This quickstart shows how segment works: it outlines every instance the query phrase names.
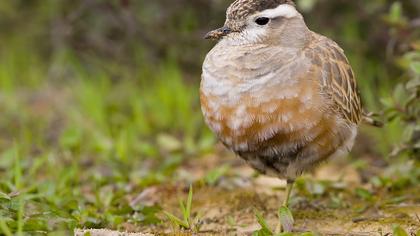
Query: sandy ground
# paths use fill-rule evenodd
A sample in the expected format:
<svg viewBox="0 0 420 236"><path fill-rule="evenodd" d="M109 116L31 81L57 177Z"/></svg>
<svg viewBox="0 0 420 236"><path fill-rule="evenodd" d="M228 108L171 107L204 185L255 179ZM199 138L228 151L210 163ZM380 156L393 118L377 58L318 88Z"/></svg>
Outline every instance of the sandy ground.
<svg viewBox="0 0 420 236"><path fill-rule="evenodd" d="M198 161L192 161L179 170L177 175L180 179L189 180L199 184L194 184L193 211L193 219L196 231L181 231L169 223L153 227L145 227L126 224L123 228L128 232L145 232L134 234L103 230L83 231L76 231L74 235L85 235L86 231L93 235L183 235L250 235L260 228L256 220L255 211L261 212L271 227L275 228L278 221L277 210L284 197L285 182L277 179L261 176L255 177L255 172L234 157L230 157L221 163L229 163L231 167L228 174L220 179L214 187L199 182L208 170L220 165L218 158L209 157ZM372 201L366 201L355 196L354 191L357 187L370 188L369 183L362 183L362 178L356 169L343 160L326 163L314 173L305 177L309 180L326 181L332 184L325 190L315 184L315 192L320 190L320 195L314 198L306 196L301 190L296 190L292 195L291 208L295 219L294 232L301 232L313 231L323 235L391 235L394 226L398 225L413 235L420 229L420 190L416 188L405 189L405 193L408 197L401 201L391 201L396 197L381 193L376 193L377 197ZM134 200L148 205L159 204L165 210L179 216L179 199L185 199L188 192L188 184L169 184L165 186L154 186L146 189Z"/></svg>
<svg viewBox="0 0 420 236"><path fill-rule="evenodd" d="M75 236L83 236L87 235L94 236L153 236L153 234L134 233L121 232L104 229L88 229L86 230L75 230Z"/></svg>

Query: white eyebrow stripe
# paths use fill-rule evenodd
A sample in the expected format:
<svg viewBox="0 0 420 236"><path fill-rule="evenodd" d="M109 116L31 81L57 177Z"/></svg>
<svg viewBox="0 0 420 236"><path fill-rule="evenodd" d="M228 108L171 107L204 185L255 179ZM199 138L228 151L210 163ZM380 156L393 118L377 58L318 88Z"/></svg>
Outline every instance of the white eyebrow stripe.
<svg viewBox="0 0 420 236"><path fill-rule="evenodd" d="M281 4L283 5L279 5L277 8L265 10L259 13L258 15L259 15L270 18L282 17L291 18L297 16L298 14L297 10L292 6L288 4Z"/></svg>

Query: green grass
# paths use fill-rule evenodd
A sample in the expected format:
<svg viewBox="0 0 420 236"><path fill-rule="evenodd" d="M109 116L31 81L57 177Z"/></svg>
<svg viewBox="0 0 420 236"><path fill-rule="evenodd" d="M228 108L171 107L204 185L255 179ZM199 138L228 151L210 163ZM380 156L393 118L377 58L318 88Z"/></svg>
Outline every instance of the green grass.
<svg viewBox="0 0 420 236"><path fill-rule="evenodd" d="M7 235L11 233L45 233L53 231L70 232L76 227L107 227L118 228L123 221L135 224L152 224L162 222L157 213L161 212L159 206L130 205L127 196L132 192L125 188L130 184L136 192L150 185L171 181L174 172L185 159L205 153L212 149L214 138L203 124L199 106L197 84L190 85L183 83L183 76L175 63L169 60L151 69L152 73L140 69L127 76L116 80L109 75L90 71L75 60L71 54L62 55L62 65L55 65L70 72L69 78L56 81L52 78L46 78L48 70L36 55L22 56L19 51L11 57L6 56L0 57L0 147L0 231ZM121 72L126 69L114 67Z"/></svg>
<svg viewBox="0 0 420 236"><path fill-rule="evenodd" d="M278 229L275 230L271 229L267 221L263 216L261 212L257 211L256 210L255 215L257 221L261 228L253 233L252 235L255 236L315 236L316 234L311 232L299 233L294 233L288 232L288 230L283 230L286 232L274 232ZM284 221L287 221L288 223L287 227L292 227L293 225L293 218L289 209L288 208L283 206L284 207L280 207L279 212L279 223L284 224ZM284 229L284 225L283 224L283 229Z"/></svg>
<svg viewBox="0 0 420 236"><path fill-rule="evenodd" d="M180 209L183 217L181 219L169 212L165 211L163 212L166 216L174 226L181 228L187 229L188 230L192 230L194 226L193 224L194 224L191 214L192 206L193 194L193 190L192 186L190 186L187 201L184 203L181 199L180 202ZM195 230L198 231L198 229Z"/></svg>

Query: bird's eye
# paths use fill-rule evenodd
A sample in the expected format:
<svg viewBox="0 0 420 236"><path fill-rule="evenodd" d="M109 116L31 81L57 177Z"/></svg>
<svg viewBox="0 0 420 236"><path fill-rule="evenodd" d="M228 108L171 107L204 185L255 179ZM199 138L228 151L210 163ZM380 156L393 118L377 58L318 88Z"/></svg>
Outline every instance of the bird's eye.
<svg viewBox="0 0 420 236"><path fill-rule="evenodd" d="M222 30L224 34L227 34L231 32L232 31L228 28L223 28L223 30Z"/></svg>
<svg viewBox="0 0 420 236"><path fill-rule="evenodd" d="M260 17L256 19L255 22L259 25L265 25L269 23L270 19L266 17Z"/></svg>

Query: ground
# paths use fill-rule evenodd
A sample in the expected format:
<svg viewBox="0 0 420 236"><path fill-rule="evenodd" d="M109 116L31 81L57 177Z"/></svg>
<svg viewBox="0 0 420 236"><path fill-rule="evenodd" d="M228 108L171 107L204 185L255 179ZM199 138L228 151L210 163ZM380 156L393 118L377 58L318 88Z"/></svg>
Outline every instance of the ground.
<svg viewBox="0 0 420 236"><path fill-rule="evenodd" d="M311 174L307 174L297 181L292 197L291 208L295 218L294 233L314 232L323 235L391 235L397 225L413 235L420 230L420 194L418 186L406 186L401 189L384 188L374 181L364 182L362 175L356 164L351 164L348 159L341 158L322 165L318 170ZM124 225L124 230L128 232L140 232L160 235L164 234L173 235L251 235L261 227L258 223L255 215L257 211L262 213L271 227L275 230L278 220L278 208L284 197L285 181L258 175L241 161L226 151L222 151L223 158L213 155L190 161L177 170L177 175L193 182L192 220L194 225L192 230L181 230L167 220L164 224L152 227L148 226L141 227L128 224ZM179 200L186 201L188 193L188 184L177 184L152 186L143 190L133 201L141 202L151 206L158 205L166 211L181 216ZM216 176L215 180L208 176ZM160 216L165 219L164 215Z"/></svg>

